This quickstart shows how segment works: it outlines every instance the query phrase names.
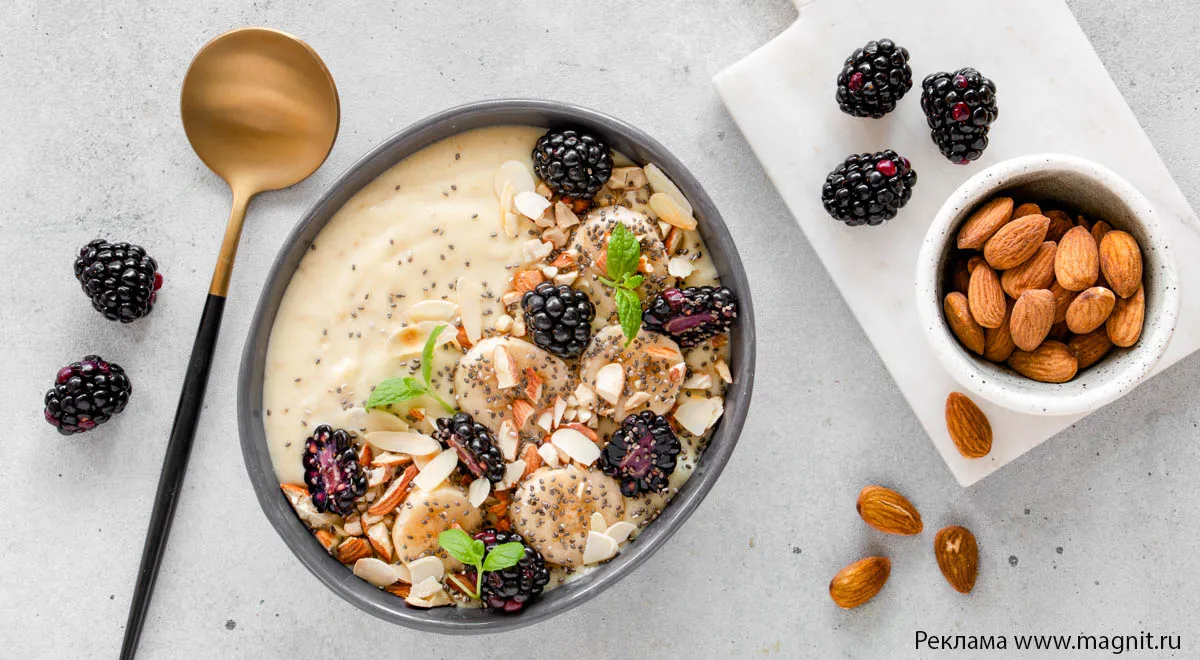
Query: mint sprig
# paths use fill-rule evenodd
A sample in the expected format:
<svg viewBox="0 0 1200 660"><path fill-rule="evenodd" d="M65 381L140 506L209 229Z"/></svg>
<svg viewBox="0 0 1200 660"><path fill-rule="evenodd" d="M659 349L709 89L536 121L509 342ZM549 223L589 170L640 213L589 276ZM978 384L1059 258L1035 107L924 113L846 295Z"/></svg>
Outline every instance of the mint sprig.
<svg viewBox="0 0 1200 660"><path fill-rule="evenodd" d="M627 339L626 346L638 335L642 321L642 305L636 289L644 282L644 276L636 274L641 254L641 247L637 239L623 224L617 223L610 234L607 249L607 278L603 277L598 278L604 283L613 288L621 328Z"/></svg>
<svg viewBox="0 0 1200 660"><path fill-rule="evenodd" d="M434 351L437 339L447 326L439 325L430 334L422 350L421 372L423 381L410 376L389 378L376 386L364 406L368 410L410 400L426 395L431 396L450 413L457 412L456 408L442 398L433 387L431 382Z"/></svg>
<svg viewBox="0 0 1200 660"><path fill-rule="evenodd" d="M461 529L451 528L440 533L438 539L439 544L449 554L464 564L475 568L477 579L474 593L467 593L471 598L478 599L481 588L483 573L499 571L516 565L524 555L524 546L518 542L510 542L497 545L489 553L483 541L473 538Z"/></svg>

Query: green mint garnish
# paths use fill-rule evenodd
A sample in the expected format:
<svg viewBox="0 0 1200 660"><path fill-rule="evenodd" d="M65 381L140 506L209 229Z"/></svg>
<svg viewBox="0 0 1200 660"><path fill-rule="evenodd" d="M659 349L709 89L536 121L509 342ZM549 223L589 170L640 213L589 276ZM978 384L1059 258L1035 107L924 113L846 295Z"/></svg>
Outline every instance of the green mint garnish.
<svg viewBox="0 0 1200 660"><path fill-rule="evenodd" d="M477 579L474 593L467 593L472 599L479 599L483 573L499 571L516 565L524 555L524 546L518 542L510 542L495 546L490 552L486 551L483 541L475 539L462 530L451 528L440 533L438 539L439 544L449 554L464 564L475 568Z"/></svg>
<svg viewBox="0 0 1200 660"><path fill-rule="evenodd" d="M456 408L441 398L434 389L431 382L433 357L437 339L446 326L441 324L432 331L423 348L421 369L423 382L413 377L394 377L377 384L364 406L368 410L414 399L424 395L430 395L450 413L456 412Z"/></svg>
<svg viewBox="0 0 1200 660"><path fill-rule="evenodd" d="M636 273L642 251L637 239L623 224L617 223L610 234L607 249L607 278L598 278L605 284L615 289L615 296L620 324L628 345L637 335L641 327L642 315L641 301L636 290L644 281L644 277Z"/></svg>

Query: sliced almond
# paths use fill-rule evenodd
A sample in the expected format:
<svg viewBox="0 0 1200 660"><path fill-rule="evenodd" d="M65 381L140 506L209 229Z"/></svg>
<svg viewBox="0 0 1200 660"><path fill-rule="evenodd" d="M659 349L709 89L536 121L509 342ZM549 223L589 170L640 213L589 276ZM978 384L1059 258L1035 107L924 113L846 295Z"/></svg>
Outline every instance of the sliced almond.
<svg viewBox="0 0 1200 660"><path fill-rule="evenodd" d="M365 438L367 442L379 449L389 452L405 454L412 456L425 456L439 451L441 447L438 441L429 436L420 433L408 431L403 432L379 431L365 434Z"/></svg>
<svg viewBox="0 0 1200 660"><path fill-rule="evenodd" d="M391 538L391 533L386 523L381 521L372 525L367 531L367 538L372 547L382 560L389 563L393 561L394 557L394 550Z"/></svg>
<svg viewBox="0 0 1200 660"><path fill-rule="evenodd" d="M723 358L718 358L714 364L714 367L721 379L728 384L733 384L733 378L728 365Z"/></svg>
<svg viewBox="0 0 1200 660"><path fill-rule="evenodd" d="M548 434L553 428L553 410L547 410L539 414L535 423L534 424Z"/></svg>
<svg viewBox="0 0 1200 660"><path fill-rule="evenodd" d="M494 371L499 389L509 389L517 386L519 381L517 373L517 367L515 361L508 350L503 343L496 345L492 355Z"/></svg>
<svg viewBox="0 0 1200 660"><path fill-rule="evenodd" d="M435 328L449 325L443 322L429 321L424 321L413 325L407 325L394 332L388 339L386 343L386 348L389 354L398 358L404 359L421 355L428 338ZM449 343L455 339L455 333L442 330L436 342L436 346L441 346Z"/></svg>
<svg viewBox="0 0 1200 660"><path fill-rule="evenodd" d="M515 459L519 441L519 435L516 427L511 420L505 419L501 422L497 439L497 444L500 449L504 459L510 461Z"/></svg>
<svg viewBox="0 0 1200 660"><path fill-rule="evenodd" d="M504 480L496 486L496 490L507 490L517 485L520 481L526 470L526 462L520 458L514 461L506 464L506 470Z"/></svg>
<svg viewBox="0 0 1200 660"><path fill-rule="evenodd" d="M559 467L560 464L557 451L553 444L547 443L538 447L537 451L543 462L550 467Z"/></svg>
<svg viewBox="0 0 1200 660"><path fill-rule="evenodd" d="M522 215L532 220L536 220L541 218L545 212L551 206L550 201L533 191L526 191L515 194L513 202L515 207Z"/></svg>
<svg viewBox="0 0 1200 660"><path fill-rule="evenodd" d="M391 565L391 568L396 576L397 580L404 583L411 584L412 580L410 571L407 565L399 563Z"/></svg>
<svg viewBox="0 0 1200 660"><path fill-rule="evenodd" d="M604 534L608 527L607 521L600 512L592 512L589 522L589 530Z"/></svg>
<svg viewBox="0 0 1200 660"><path fill-rule="evenodd" d="M314 531L314 535L327 552L332 553L338 542L337 537L327 530L322 529Z"/></svg>
<svg viewBox="0 0 1200 660"><path fill-rule="evenodd" d="M441 559L435 556L426 556L408 563L407 568L409 572L409 582L412 584L419 584L428 579L433 579L439 581L444 577L445 568Z"/></svg>
<svg viewBox="0 0 1200 660"><path fill-rule="evenodd" d="M353 573L358 577L377 587L385 587L397 582L397 577L389 564L372 557L365 557L357 560L354 564Z"/></svg>
<svg viewBox="0 0 1200 660"><path fill-rule="evenodd" d="M531 367L524 368L525 385L524 392L527 399L532 403L536 404L540 401L543 389L544 382L540 375Z"/></svg>
<svg viewBox="0 0 1200 660"><path fill-rule="evenodd" d="M703 372L694 374L681 384L681 389L691 389L706 390L712 387L713 381L711 374Z"/></svg>
<svg viewBox="0 0 1200 660"><path fill-rule="evenodd" d="M560 396L555 396L552 419L552 428L556 427L562 423L567 407L567 402Z"/></svg>
<svg viewBox="0 0 1200 660"><path fill-rule="evenodd" d="M596 376L595 390L599 396L612 405L616 405L624 389L625 381L625 374L623 366L618 363L609 363L599 369Z"/></svg>
<svg viewBox="0 0 1200 660"><path fill-rule="evenodd" d="M528 421L534 414L535 410L532 404L527 401L521 399L517 399L511 403L514 419L517 429L525 428Z"/></svg>
<svg viewBox="0 0 1200 660"><path fill-rule="evenodd" d="M651 188L655 193L662 193L671 196L680 207L685 210L688 215L692 215L694 211L691 205L682 192L665 174L659 167L653 164L648 164L643 169L644 173Z"/></svg>
<svg viewBox="0 0 1200 660"><path fill-rule="evenodd" d="M514 193L535 191L535 183L531 172L525 164L515 160L510 160L501 164L494 176L494 189L498 197L502 197L507 184L512 184Z"/></svg>
<svg viewBox="0 0 1200 660"><path fill-rule="evenodd" d="M431 596L435 593L442 590L442 586L439 580L432 577L429 577L412 585L410 593L412 597L425 599Z"/></svg>
<svg viewBox="0 0 1200 660"><path fill-rule="evenodd" d="M452 302L443 300L431 299L417 302L409 308L406 315L409 321L416 323L424 321L438 321L447 322L453 320L458 311L458 306Z"/></svg>
<svg viewBox="0 0 1200 660"><path fill-rule="evenodd" d="M441 452L422 469L412 482L418 488L425 491L433 491L447 478L451 475L456 468L458 463L457 451L452 448Z"/></svg>
<svg viewBox="0 0 1200 660"><path fill-rule="evenodd" d="M583 555L583 565L597 564L608 560L617 554L618 549L618 545L614 539L604 534L594 531L589 531L585 548Z"/></svg>
<svg viewBox="0 0 1200 660"><path fill-rule="evenodd" d="M692 397L677 407L672 415L681 426L694 436L701 436L716 423L723 413L723 400L719 397L706 398Z"/></svg>
<svg viewBox="0 0 1200 660"><path fill-rule="evenodd" d="M480 282L474 278L464 276L457 280L456 287L463 328L471 344L477 343L482 336L483 324L482 298L485 293Z"/></svg>
<svg viewBox="0 0 1200 660"><path fill-rule="evenodd" d="M526 241L522 246L522 252L527 262L537 262L542 260L548 256L554 249L554 245L547 241L543 241L537 238Z"/></svg>
<svg viewBox="0 0 1200 660"><path fill-rule="evenodd" d="M491 491L491 481L485 477L480 477L473 480L468 488L468 502L472 507L479 508L487 498Z"/></svg>
<svg viewBox="0 0 1200 660"><path fill-rule="evenodd" d="M625 542L636 528L634 524L626 521L618 521L606 529L604 533L611 538L618 544Z"/></svg>
<svg viewBox="0 0 1200 660"><path fill-rule="evenodd" d="M697 222L690 212L683 207L670 195L663 193L656 193L650 196L649 206L659 218L674 226L678 227L684 230L691 230L696 228Z"/></svg>
<svg viewBox="0 0 1200 660"><path fill-rule="evenodd" d="M352 565L360 559L371 556L372 551L369 543L364 539L360 537L349 537L340 544L335 552L336 557L342 564Z"/></svg>
<svg viewBox="0 0 1200 660"><path fill-rule="evenodd" d="M590 466L599 458L601 451L595 442L576 429L564 427L555 431L551 436L551 443L556 447L564 452L572 459L586 466Z"/></svg>
<svg viewBox="0 0 1200 660"><path fill-rule="evenodd" d="M415 465L409 465L401 477L392 482L380 497L368 510L369 514L376 516L386 515L394 510L403 500L407 495L412 484L419 472Z"/></svg>
<svg viewBox="0 0 1200 660"><path fill-rule="evenodd" d="M624 410L627 412L634 410L650 401L651 397L649 393L642 391L638 391L629 396L626 400L624 406Z"/></svg>
<svg viewBox="0 0 1200 660"><path fill-rule="evenodd" d="M569 206L561 201L557 201L554 206L554 213L557 226L561 228L566 229L574 226L580 224L580 220L577 215L573 212Z"/></svg>
<svg viewBox="0 0 1200 660"><path fill-rule="evenodd" d="M674 256L668 262L668 274L674 277L682 279L687 277L692 274L695 270L694 262L689 258L682 256Z"/></svg>
<svg viewBox="0 0 1200 660"><path fill-rule="evenodd" d="M510 211L502 212L501 218L502 222L502 228L506 236L513 239L517 238L520 232L520 216Z"/></svg>

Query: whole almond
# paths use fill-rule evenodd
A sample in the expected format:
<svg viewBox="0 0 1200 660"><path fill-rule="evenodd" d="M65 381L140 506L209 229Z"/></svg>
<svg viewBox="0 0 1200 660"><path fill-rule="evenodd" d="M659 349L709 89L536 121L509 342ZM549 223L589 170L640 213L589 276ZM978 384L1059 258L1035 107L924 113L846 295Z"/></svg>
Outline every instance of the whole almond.
<svg viewBox="0 0 1200 660"><path fill-rule="evenodd" d="M1014 299L1019 298L1021 294L1030 289L1048 289L1055 279L1054 264L1057 247L1056 243L1045 240L1031 258L1024 263L1003 272L1001 276L1001 284L1004 291Z"/></svg>
<svg viewBox="0 0 1200 660"><path fill-rule="evenodd" d="M952 392L947 398L945 405L945 419L948 432L960 454L967 458L980 458L989 454L993 440L993 435L990 423L980 408L967 396L958 392Z"/></svg>
<svg viewBox="0 0 1200 660"><path fill-rule="evenodd" d="M1099 250L1099 261L1105 277L1116 295L1122 298L1129 298L1137 292L1141 284L1143 268L1141 253L1136 240L1128 233L1118 230L1110 230L1102 238Z"/></svg>
<svg viewBox="0 0 1200 660"><path fill-rule="evenodd" d="M981 327L988 328L994 328L999 326L1004 320L1006 309L1006 297L999 278L993 269L985 263L980 262L971 272L968 295L969 308L972 316Z"/></svg>
<svg viewBox="0 0 1200 660"><path fill-rule="evenodd" d="M1085 228L1090 234L1092 229L1092 222L1082 215L1078 215L1076 219L1076 225Z"/></svg>
<svg viewBox="0 0 1200 660"><path fill-rule="evenodd" d="M1106 328L1099 328L1087 334L1074 336L1067 342L1068 346L1076 355L1078 362L1078 366L1080 370L1088 368L1103 359L1112 349L1113 345Z"/></svg>
<svg viewBox="0 0 1200 660"><path fill-rule="evenodd" d="M969 258L967 262L967 269L969 274L973 274L977 266L982 263L986 263L986 261L981 255L977 254Z"/></svg>
<svg viewBox="0 0 1200 660"><path fill-rule="evenodd" d="M1061 322L1058 322L1052 325L1046 339L1064 342L1065 343L1072 334L1065 321Z"/></svg>
<svg viewBox="0 0 1200 660"><path fill-rule="evenodd" d="M984 256L988 263L997 270L1006 270L1022 264L1036 253L1044 240L1048 229L1049 219L1040 215L1030 215L1010 222L1001 227L986 243L983 250Z"/></svg>
<svg viewBox="0 0 1200 660"><path fill-rule="evenodd" d="M1010 324L1010 319L1014 301L1009 300L1006 304L1006 312L1004 320L999 327L984 330L985 343L983 356L990 361L998 363L1004 363L1015 348L1011 335Z"/></svg>
<svg viewBox="0 0 1200 660"><path fill-rule="evenodd" d="M1062 211L1052 210L1044 213L1050 220L1050 224L1047 233L1046 240L1057 242L1071 229L1075 226L1069 215Z"/></svg>
<svg viewBox="0 0 1200 660"><path fill-rule="evenodd" d="M1101 287L1092 287L1081 292L1069 306L1065 321L1071 332L1082 335L1089 333L1103 325L1110 315L1116 302L1116 296L1108 289Z"/></svg>
<svg viewBox="0 0 1200 660"><path fill-rule="evenodd" d="M857 506L858 513L867 524L881 532L900 535L918 535L923 529L923 523L919 512L904 496L893 490L875 485L870 485L863 488L858 497Z"/></svg>
<svg viewBox="0 0 1200 660"><path fill-rule="evenodd" d="M1111 314L1106 322L1106 330L1114 345L1121 347L1129 347L1134 345L1140 337L1144 322L1145 307L1144 288L1139 286L1134 295L1128 298L1118 299Z"/></svg>
<svg viewBox="0 0 1200 660"><path fill-rule="evenodd" d="M1054 322L1054 303L1053 294L1048 290L1032 290L1024 292L1014 305L1010 321L1010 330L1014 344L1020 350L1031 351L1041 344L1049 332Z"/></svg>
<svg viewBox="0 0 1200 660"><path fill-rule="evenodd" d="M1038 205L1033 203L1024 203L1015 208L1012 214L1012 219L1016 219L1030 215L1042 215L1042 211Z"/></svg>
<svg viewBox="0 0 1200 660"><path fill-rule="evenodd" d="M1008 364L1019 373L1036 381L1048 383L1062 383L1071 380L1078 371L1078 361L1075 355L1065 343L1051 340L1044 342L1033 351L1015 350L1009 359Z"/></svg>
<svg viewBox="0 0 1200 660"><path fill-rule="evenodd" d="M1107 232L1112 230L1112 226L1102 220L1097 222L1092 226L1091 233L1094 240L1099 244L1103 237Z"/></svg>
<svg viewBox="0 0 1200 660"><path fill-rule="evenodd" d="M829 585L829 592L832 599L838 606L847 609L855 608L869 601L883 588L890 574L890 560L884 557L866 557L847 566L837 573Z"/></svg>
<svg viewBox="0 0 1200 660"><path fill-rule="evenodd" d="M969 530L960 526L950 526L938 531L934 541L934 552L939 568L950 585L960 593L969 594L973 589L978 573L978 546L975 538Z"/></svg>
<svg viewBox="0 0 1200 660"><path fill-rule="evenodd" d="M971 316L968 299L966 295L955 291L948 294L944 301L944 312L947 323L955 335L966 348L982 356L984 349L984 340L983 329Z"/></svg>
<svg viewBox="0 0 1200 660"><path fill-rule="evenodd" d="M1094 285L1099 274L1099 260L1097 246L1090 232L1082 227L1074 227L1059 242L1055 258L1055 273L1057 281L1068 290L1081 291Z"/></svg>
<svg viewBox="0 0 1200 660"><path fill-rule="evenodd" d="M970 271L968 265L968 259L960 256L954 260L952 268L947 278L946 287L947 291L957 291L965 295L969 292Z"/></svg>
<svg viewBox="0 0 1200 660"><path fill-rule="evenodd" d="M1063 287L1055 280L1049 288L1053 296L1055 305L1054 318L1055 323L1064 322L1070 304L1078 294L1078 292L1068 290Z"/></svg>
<svg viewBox="0 0 1200 660"><path fill-rule="evenodd" d="M973 213L963 225L958 234L957 245L960 249L979 249L1003 226L1012 219L1013 199L1005 197L1001 197L989 201Z"/></svg>

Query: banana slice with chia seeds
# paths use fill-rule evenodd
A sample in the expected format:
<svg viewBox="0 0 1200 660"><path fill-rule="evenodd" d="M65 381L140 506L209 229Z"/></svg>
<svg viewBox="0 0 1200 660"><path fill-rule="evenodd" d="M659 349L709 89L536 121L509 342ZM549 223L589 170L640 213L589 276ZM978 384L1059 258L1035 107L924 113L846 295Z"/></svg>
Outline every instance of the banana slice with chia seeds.
<svg viewBox="0 0 1200 660"><path fill-rule="evenodd" d="M622 329L618 326L609 326L597 332L581 357L580 379L605 399L604 392L608 391L614 400L606 401L613 409L612 417L619 422L629 415L647 408L658 414L666 414L674 405L686 373L684 358L677 344L668 337L643 330L627 345ZM613 391L610 376L616 368L609 365L618 365L622 377L618 379L619 392Z"/></svg>
<svg viewBox="0 0 1200 660"><path fill-rule="evenodd" d="M446 486L433 491L414 489L399 506L392 530L392 540L398 561L407 563L428 555L438 555L444 562L455 563L438 545L438 535L456 523L466 532L472 533L478 530L482 523L482 511L470 505L467 495L462 489L452 486Z"/></svg>
<svg viewBox="0 0 1200 660"><path fill-rule="evenodd" d="M509 513L516 530L530 544L541 553L547 562L567 567L582 566L593 514L598 512L609 526L623 519L625 503L616 480L600 472L584 472L572 466L564 468L539 470L525 479L515 492Z"/></svg>
<svg viewBox="0 0 1200 660"><path fill-rule="evenodd" d="M528 400L538 410L544 408L559 395L566 399L573 388L570 370L564 362L542 349L524 340L510 337L495 337L482 340L473 346L459 361L455 371L455 397L461 410L472 415L479 422L498 434L502 421L513 418L510 406L517 399ZM508 387L502 387L497 372L498 347L512 362L500 369ZM525 428L529 427L534 422L526 421ZM528 370L532 370L536 379L531 377ZM540 380L540 390L535 380Z"/></svg>
<svg viewBox="0 0 1200 660"><path fill-rule="evenodd" d="M639 239L644 266L640 273L646 278L637 291L643 299L666 286L670 278L668 271L668 255L657 224L642 213L620 206L610 206L593 210L576 230L568 247L576 253L582 275L578 280L588 292L597 310L597 320L601 323L618 323L615 301L611 288L594 280L598 276L608 277L606 262L608 237L618 221Z"/></svg>

